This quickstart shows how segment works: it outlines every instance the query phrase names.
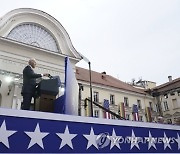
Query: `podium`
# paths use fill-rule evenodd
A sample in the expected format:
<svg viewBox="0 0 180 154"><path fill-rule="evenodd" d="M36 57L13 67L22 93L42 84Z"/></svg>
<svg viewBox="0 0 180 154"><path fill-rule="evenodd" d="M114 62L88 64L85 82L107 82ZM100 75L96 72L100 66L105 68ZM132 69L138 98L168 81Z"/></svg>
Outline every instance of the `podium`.
<svg viewBox="0 0 180 154"><path fill-rule="evenodd" d="M52 79L42 80L39 84L39 91L40 95L43 94L45 94L55 96L59 93L59 85L57 77L56 79Z"/></svg>
<svg viewBox="0 0 180 154"><path fill-rule="evenodd" d="M55 100L57 95L59 92L59 85L58 81L59 82L57 78L56 79L52 79L42 80L39 84L38 89L38 93L40 97L39 102L39 111L48 112L53 112L54 110L54 100Z"/></svg>

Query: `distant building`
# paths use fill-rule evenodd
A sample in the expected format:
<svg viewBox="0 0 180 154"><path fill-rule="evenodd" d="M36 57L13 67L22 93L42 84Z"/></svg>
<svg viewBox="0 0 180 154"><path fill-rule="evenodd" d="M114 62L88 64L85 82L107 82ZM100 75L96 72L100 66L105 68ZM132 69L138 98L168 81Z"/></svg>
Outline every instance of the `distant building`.
<svg viewBox="0 0 180 154"><path fill-rule="evenodd" d="M125 119L130 120L134 120L133 113L132 115L133 110L132 109L133 105L137 105L138 107L139 121L147 121L147 115L145 109L147 107L153 106L154 102L154 98L142 89L136 88L131 85L121 81L111 76L106 74L105 72L101 73L96 72L92 71L92 83L93 97L93 101L98 103L103 106L104 99L105 100L109 100L110 105L109 109L117 114L123 115L120 112L122 111L121 107L123 102L125 114ZM76 67L76 76L78 81L83 87L83 91L81 91L81 115L86 116L88 116L86 109L84 107L84 101L85 99L90 97L89 82L89 71L86 69L78 67ZM94 115L100 118L104 118L103 110L102 110L94 105L94 111L93 115ZM110 119L114 119L113 115ZM154 120L156 115L153 115Z"/></svg>
<svg viewBox="0 0 180 154"><path fill-rule="evenodd" d="M103 106L104 99L109 100L110 102L110 110L116 113L121 115L120 110L121 103L124 103L125 111L125 118L128 120L134 120L132 112L133 106L134 104L138 106L139 121L148 121L147 112L145 109L148 108L150 113L152 122L158 122L161 117L161 123L176 124L180 124L180 77L172 81L172 77L167 77L169 78L169 82L155 87L155 82L147 81L138 81L134 85L123 82L111 76L106 74L105 72L101 73L96 72L92 71L92 78L93 100ZM85 116L89 116L85 110L84 105L84 100L90 96L89 83L89 71L82 68L76 67L76 76L79 82L83 87L83 91L81 91L81 114ZM102 110L95 106L94 107L94 115L101 118L105 118ZM111 116L112 120L115 117Z"/></svg>
<svg viewBox="0 0 180 154"><path fill-rule="evenodd" d="M177 123L177 121L180 125L179 121L180 123L180 78L179 78L172 80L172 78L173 77L169 76L169 82L163 84L156 87L152 89L151 93L155 98L155 104L157 107L159 115L163 117L166 124L167 123Z"/></svg>
<svg viewBox="0 0 180 154"><path fill-rule="evenodd" d="M134 78L130 84L137 88L146 89L151 89L155 87L156 87L156 83L151 81L144 80L140 79L136 82L135 82Z"/></svg>

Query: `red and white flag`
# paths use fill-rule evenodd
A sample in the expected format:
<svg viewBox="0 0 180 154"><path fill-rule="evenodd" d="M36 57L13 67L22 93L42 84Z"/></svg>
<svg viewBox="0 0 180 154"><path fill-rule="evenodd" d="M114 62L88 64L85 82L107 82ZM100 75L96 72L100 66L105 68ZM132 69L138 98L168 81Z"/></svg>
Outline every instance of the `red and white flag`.
<svg viewBox="0 0 180 154"><path fill-rule="evenodd" d="M133 104L132 112L134 120L135 121L139 121L138 107L137 105Z"/></svg>
<svg viewBox="0 0 180 154"><path fill-rule="evenodd" d="M109 100L104 99L103 106L105 108L109 110ZM104 112L104 118L109 119L110 119L110 113L105 111Z"/></svg>

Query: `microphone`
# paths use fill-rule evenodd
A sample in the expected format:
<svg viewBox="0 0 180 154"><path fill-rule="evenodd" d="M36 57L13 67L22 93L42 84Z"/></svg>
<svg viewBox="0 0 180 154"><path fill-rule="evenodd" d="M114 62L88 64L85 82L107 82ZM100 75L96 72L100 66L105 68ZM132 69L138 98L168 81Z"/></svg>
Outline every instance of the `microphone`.
<svg viewBox="0 0 180 154"><path fill-rule="evenodd" d="M53 77L53 75L52 77L49 73L48 76L51 80Z"/></svg>

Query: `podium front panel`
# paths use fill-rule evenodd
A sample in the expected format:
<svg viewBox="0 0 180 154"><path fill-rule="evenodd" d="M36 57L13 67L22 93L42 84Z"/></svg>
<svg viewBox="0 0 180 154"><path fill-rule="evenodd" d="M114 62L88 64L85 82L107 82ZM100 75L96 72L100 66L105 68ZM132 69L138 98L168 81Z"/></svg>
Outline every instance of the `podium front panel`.
<svg viewBox="0 0 180 154"><path fill-rule="evenodd" d="M46 94L55 96L59 93L58 80L56 79L49 79L47 80L42 80L40 83L40 94Z"/></svg>

